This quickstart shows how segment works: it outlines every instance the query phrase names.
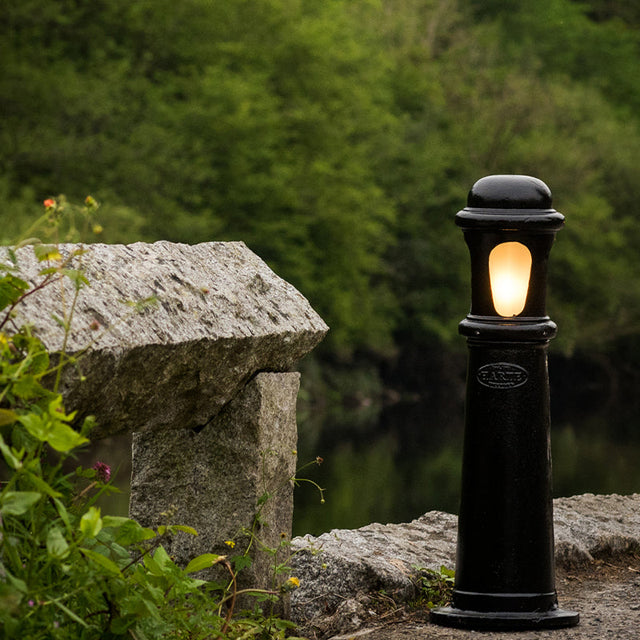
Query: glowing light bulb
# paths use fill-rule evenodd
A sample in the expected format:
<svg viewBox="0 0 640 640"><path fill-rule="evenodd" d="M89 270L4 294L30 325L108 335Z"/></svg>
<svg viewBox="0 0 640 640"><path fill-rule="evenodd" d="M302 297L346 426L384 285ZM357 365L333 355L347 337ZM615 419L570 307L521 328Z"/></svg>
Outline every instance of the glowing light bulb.
<svg viewBox="0 0 640 640"><path fill-rule="evenodd" d="M524 309L526 302L531 271L532 259L529 249L520 242L507 242L497 245L491 252L489 258L489 270L491 289L494 307L499 316L510 317L519 315Z"/></svg>

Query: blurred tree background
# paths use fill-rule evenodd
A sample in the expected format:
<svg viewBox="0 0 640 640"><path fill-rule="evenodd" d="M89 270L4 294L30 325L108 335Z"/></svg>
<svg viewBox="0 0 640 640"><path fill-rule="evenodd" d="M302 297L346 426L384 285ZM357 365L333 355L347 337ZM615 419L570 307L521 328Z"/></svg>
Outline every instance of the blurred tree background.
<svg viewBox="0 0 640 640"><path fill-rule="evenodd" d="M91 242L242 240L304 294L333 329L312 360L305 363L306 402L367 404L371 398L426 392L433 380L457 379L465 344L457 335L457 323L468 312L468 251L452 219L475 180L491 173L524 173L542 178L554 192L554 206L568 217L551 259L549 311L561 330L551 349L561 358L594 361L611 381L640 380L640 278L638 204L640 200L640 8L620 0L98 0L6 0L0 4L0 241L9 242L27 228L43 199L62 193L75 200L90 193L100 201L103 233Z"/></svg>

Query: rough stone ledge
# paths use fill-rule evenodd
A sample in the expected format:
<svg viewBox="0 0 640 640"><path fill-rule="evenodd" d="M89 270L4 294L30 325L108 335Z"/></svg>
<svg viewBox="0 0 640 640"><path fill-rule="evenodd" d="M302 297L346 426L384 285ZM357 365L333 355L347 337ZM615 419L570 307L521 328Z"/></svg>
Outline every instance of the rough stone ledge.
<svg viewBox="0 0 640 640"><path fill-rule="evenodd" d="M455 563L455 547L457 535L457 516L433 510L408 524L372 524L356 530L335 530L317 537L307 535L293 540L292 574L299 578L301 585L292 595L292 619L301 626L300 631L314 638L350 632L360 627L367 616L367 603L370 596L383 590L397 602L409 601L416 596L414 579L417 573L415 567L437 569L443 564L453 569ZM554 517L556 561L560 567L572 568L590 563L597 559L605 559L640 551L640 494L624 495L584 495L554 500Z"/></svg>
<svg viewBox="0 0 640 640"><path fill-rule="evenodd" d="M90 284L79 294L66 352L75 355L88 347L79 363L80 371L67 367L62 388L68 410L77 409L81 420L88 412L96 415L99 425L92 437L103 437L117 432L200 427L210 421L253 375L260 371L287 372L323 338L328 328L301 294L278 276L241 242L214 242L191 245L164 242L111 245L100 244L86 245L84 254L73 259L72 268L82 268ZM63 317L73 298L73 284L65 279L28 298L16 309L18 323L30 322L50 353L63 348L64 330L51 316ZM37 262L30 246L17 251L20 267L18 275L34 284L41 280L37 273L47 264ZM131 304L153 297L157 303L136 313ZM65 258L81 246L62 244L59 250ZM86 377L81 383L80 372Z"/></svg>
<svg viewBox="0 0 640 640"><path fill-rule="evenodd" d="M617 494L605 495L584 494L579 496L554 499L554 524L556 565L566 568L573 568L587 565L597 559L611 559L640 551L640 494L622 496Z"/></svg>

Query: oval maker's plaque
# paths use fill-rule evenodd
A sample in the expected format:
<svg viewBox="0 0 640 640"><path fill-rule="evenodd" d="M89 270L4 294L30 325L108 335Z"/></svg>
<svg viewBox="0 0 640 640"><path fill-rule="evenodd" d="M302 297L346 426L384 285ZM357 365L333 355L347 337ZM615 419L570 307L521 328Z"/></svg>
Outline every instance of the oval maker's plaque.
<svg viewBox="0 0 640 640"><path fill-rule="evenodd" d="M528 379L528 371L521 366L505 362L487 364L479 368L476 375L478 381L483 385L490 388L499 389L510 389L518 387L526 383Z"/></svg>

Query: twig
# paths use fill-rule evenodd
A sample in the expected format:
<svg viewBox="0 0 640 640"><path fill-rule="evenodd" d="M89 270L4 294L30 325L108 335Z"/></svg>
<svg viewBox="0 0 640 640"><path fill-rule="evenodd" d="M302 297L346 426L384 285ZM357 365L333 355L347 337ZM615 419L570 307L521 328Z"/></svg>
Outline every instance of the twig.
<svg viewBox="0 0 640 640"><path fill-rule="evenodd" d="M228 560L225 559L220 561L229 572L231 576L232 582L232 593L231 600L225 620L225 622L221 630L222 635L226 633L228 629L230 621L233 615L237 593L237 586L236 577L233 571L233 568Z"/></svg>

